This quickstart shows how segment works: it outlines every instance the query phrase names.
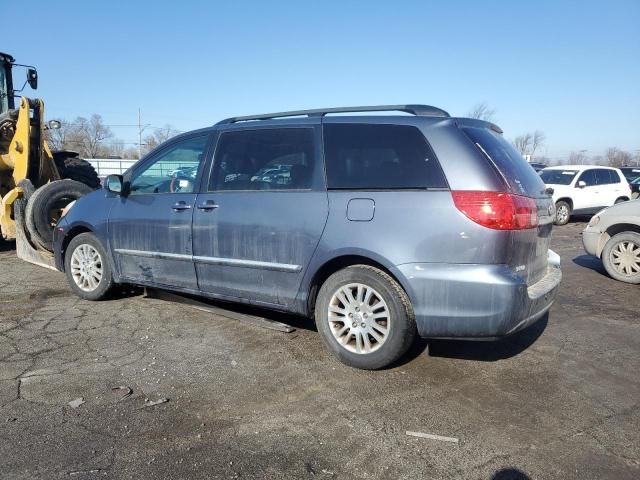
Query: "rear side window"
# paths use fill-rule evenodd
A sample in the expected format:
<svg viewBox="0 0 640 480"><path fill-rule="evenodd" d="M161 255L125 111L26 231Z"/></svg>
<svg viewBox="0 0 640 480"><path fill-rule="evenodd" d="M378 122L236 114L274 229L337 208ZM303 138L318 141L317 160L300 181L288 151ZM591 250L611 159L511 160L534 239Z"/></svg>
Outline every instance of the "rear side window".
<svg viewBox="0 0 640 480"><path fill-rule="evenodd" d="M311 187L315 165L315 152L312 128L281 128L276 129L241 130L222 133L217 145L214 162L214 169L209 184L209 191L240 190L288 190L307 189Z"/></svg>
<svg viewBox="0 0 640 480"><path fill-rule="evenodd" d="M608 170L609 172L610 182L608 182L613 184L617 183L621 183L621 180L619 175L617 171L613 170Z"/></svg>
<svg viewBox="0 0 640 480"><path fill-rule="evenodd" d="M327 185L329 189L407 189L446 188L447 184L443 173L433 153L420 130L412 126L394 125L324 124L324 144L326 165Z"/></svg>
<svg viewBox="0 0 640 480"><path fill-rule="evenodd" d="M596 171L595 169L591 169L583 172L580 177L578 181L584 181L587 187L588 186L593 186L598 184L598 176L596 175Z"/></svg>
<svg viewBox="0 0 640 480"><path fill-rule="evenodd" d="M462 129L475 145L492 161L495 166L501 173L507 182L509 187L513 193L536 196L544 191L544 183L535 171L509 142L504 139L503 136L487 128L480 128L468 127Z"/></svg>
<svg viewBox="0 0 640 480"><path fill-rule="evenodd" d="M613 181L612 175L613 171L612 170L604 169L598 169L594 172L596 172L597 184L600 185L604 185L613 183L612 179Z"/></svg>

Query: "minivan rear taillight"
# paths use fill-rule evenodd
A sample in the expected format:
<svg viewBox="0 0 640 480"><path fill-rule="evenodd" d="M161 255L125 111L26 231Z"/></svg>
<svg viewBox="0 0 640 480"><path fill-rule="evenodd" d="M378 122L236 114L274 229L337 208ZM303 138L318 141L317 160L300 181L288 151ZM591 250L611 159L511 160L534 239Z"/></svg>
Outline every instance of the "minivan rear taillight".
<svg viewBox="0 0 640 480"><path fill-rule="evenodd" d="M538 227L538 218L536 202L533 198L502 192L468 191L452 191L453 200L456 206L462 213L475 222L485 227L498 230L520 230Z"/></svg>

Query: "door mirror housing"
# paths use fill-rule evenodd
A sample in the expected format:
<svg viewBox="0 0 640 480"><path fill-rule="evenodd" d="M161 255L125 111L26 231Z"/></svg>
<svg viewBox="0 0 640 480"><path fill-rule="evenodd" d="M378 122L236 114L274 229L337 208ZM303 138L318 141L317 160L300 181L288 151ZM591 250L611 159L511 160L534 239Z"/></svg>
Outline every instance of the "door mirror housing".
<svg viewBox="0 0 640 480"><path fill-rule="evenodd" d="M576 184L577 188L581 188L581 189L587 186L585 181L581 180Z"/></svg>
<svg viewBox="0 0 640 480"><path fill-rule="evenodd" d="M36 69L34 68L28 68L27 71L27 81L30 86L33 90L37 89L38 83L38 74Z"/></svg>
<svg viewBox="0 0 640 480"><path fill-rule="evenodd" d="M111 174L113 175L108 175L105 179L103 183L105 190L112 193L119 195L124 195L124 183L122 175Z"/></svg>

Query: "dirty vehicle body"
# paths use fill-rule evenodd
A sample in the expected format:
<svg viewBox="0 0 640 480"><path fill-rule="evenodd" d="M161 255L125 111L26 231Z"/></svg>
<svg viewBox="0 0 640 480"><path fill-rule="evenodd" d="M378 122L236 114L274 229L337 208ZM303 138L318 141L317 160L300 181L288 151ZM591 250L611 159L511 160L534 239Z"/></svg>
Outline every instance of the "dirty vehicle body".
<svg viewBox="0 0 640 480"><path fill-rule="evenodd" d="M640 283L640 200L634 200L627 202L621 203L601 211L594 215L583 232L583 244L586 252L601 259L606 270L612 278L628 283L636 284Z"/></svg>
<svg viewBox="0 0 640 480"><path fill-rule="evenodd" d="M10 55L0 52L0 239L16 240L18 257L29 261L53 268L52 242L53 238L53 228L63 208L69 203L99 186L98 176L93 167L74 152L51 152L44 138L44 131L49 128L59 128L59 122L44 123L44 105L41 100L21 97L16 109L17 94L23 90L28 83L33 90L37 88L37 73L34 67L16 64ZM20 90L14 89L12 70L14 66L26 67L27 80Z"/></svg>
<svg viewBox="0 0 640 480"><path fill-rule="evenodd" d="M107 176L104 189L82 198L60 221L55 232L56 266L67 274L72 289L83 298L102 299L114 282L151 286L313 316L327 347L345 363L362 368L381 368L403 355L416 334L426 337L498 338L523 328L542 316L552 305L561 276L558 256L548 249L554 213L552 201L537 173L505 142L497 125L478 120L454 118L436 107L410 105L303 111L227 119L214 126L175 137L148 155L122 176ZM328 113L398 109L414 115L363 116L332 116ZM162 173L191 165L198 168L194 179L177 179ZM278 169L278 181L261 173L272 166Z"/></svg>

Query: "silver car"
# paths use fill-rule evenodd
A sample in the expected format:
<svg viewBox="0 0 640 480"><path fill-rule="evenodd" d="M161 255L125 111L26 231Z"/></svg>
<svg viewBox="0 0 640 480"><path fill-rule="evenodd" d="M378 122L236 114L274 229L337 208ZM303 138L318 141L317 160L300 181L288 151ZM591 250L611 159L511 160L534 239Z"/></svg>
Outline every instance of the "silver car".
<svg viewBox="0 0 640 480"><path fill-rule="evenodd" d="M614 279L628 283L640 284L640 199L621 203L601 211L594 215L588 225L583 232L583 242L585 250L588 254L596 256L601 259L608 274Z"/></svg>
<svg viewBox="0 0 640 480"><path fill-rule="evenodd" d="M549 249L554 213L551 196L539 176L503 137L500 127L485 121L453 117L439 108L419 104L297 111L226 119L211 127L177 136L150 153L122 176L108 176L103 189L81 198L59 223L55 231L56 266L67 274L70 286L81 298L102 300L116 283L130 283L269 308L313 317L326 347L345 363L360 368L380 368L392 363L405 353L415 337L497 338L518 331L543 316L554 300L561 277L558 256ZM165 164L193 165L195 176L182 179L158 176ZM287 164L287 174L277 181L258 173ZM410 114L336 116L332 113L360 113L372 110Z"/></svg>

